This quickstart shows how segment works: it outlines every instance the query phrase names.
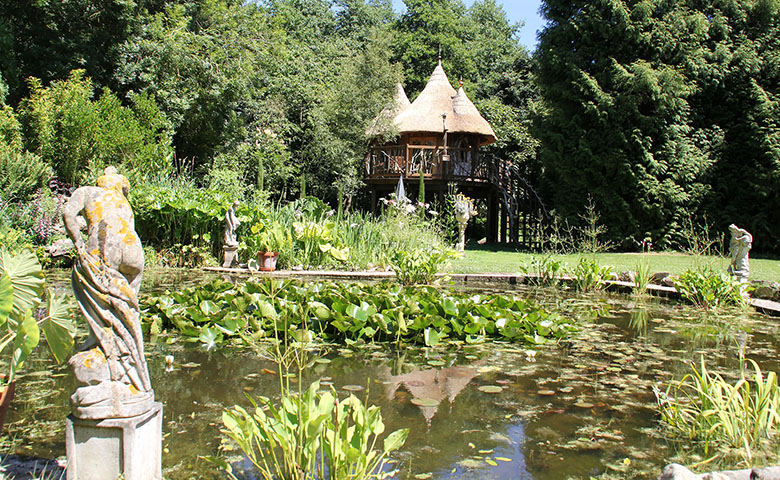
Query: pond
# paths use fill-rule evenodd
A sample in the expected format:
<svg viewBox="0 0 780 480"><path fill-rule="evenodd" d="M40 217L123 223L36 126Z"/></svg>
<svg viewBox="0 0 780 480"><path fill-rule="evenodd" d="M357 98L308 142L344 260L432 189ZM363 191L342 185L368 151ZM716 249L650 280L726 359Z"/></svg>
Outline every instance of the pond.
<svg viewBox="0 0 780 480"><path fill-rule="evenodd" d="M398 478L517 479L554 480L598 476L617 478L655 478L663 466L680 454L675 445L658 436L653 386L665 384L690 372L690 361L705 357L708 368L731 378L738 376L740 343L747 357L756 360L764 371L778 371L778 328L772 320L757 314L739 312L718 317L663 301L612 295L575 295L554 290L522 289L510 293L534 297L549 308L576 319L580 330L557 344L535 347L494 341L479 345L458 344L433 348L413 346L397 350L389 344L367 344L348 348L329 344L308 352L313 365L305 371L304 386L317 379L345 396L351 391L381 408L388 431L408 427L411 432L404 447L393 455ZM236 404L249 407L246 395L279 395L278 368L273 362L249 348L223 347L209 352L199 345L163 336L147 346L150 372L157 397L165 404L163 469L166 480L225 478L200 456L225 455L241 469L241 457L219 433L222 409ZM75 388L65 368L51 370L51 362L39 355L31 360L17 387L17 396L9 415L3 451L48 458L64 456L64 418L68 412L68 394ZM149 280L149 289L162 289L185 280L175 277ZM174 370L166 371L164 356L174 355ZM689 462L705 459L694 454L684 458Z"/></svg>

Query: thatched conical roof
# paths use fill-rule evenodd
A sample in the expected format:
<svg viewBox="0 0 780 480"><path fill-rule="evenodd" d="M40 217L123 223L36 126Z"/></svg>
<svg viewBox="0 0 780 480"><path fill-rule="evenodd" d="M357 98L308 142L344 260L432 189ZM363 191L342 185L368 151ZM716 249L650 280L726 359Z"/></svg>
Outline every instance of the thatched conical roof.
<svg viewBox="0 0 780 480"><path fill-rule="evenodd" d="M413 133L418 132L443 133L445 122L448 133L476 134L480 136L480 146L498 141L492 128L469 99L461 86L457 93L450 83L440 61L439 61L425 87L411 105L401 111L395 117L394 121L399 133ZM441 116L446 113L446 120Z"/></svg>
<svg viewBox="0 0 780 480"><path fill-rule="evenodd" d="M387 128L399 114L406 110L411 104L401 83L397 83L393 101L390 106L382 110L366 131L369 136L378 136L384 133Z"/></svg>

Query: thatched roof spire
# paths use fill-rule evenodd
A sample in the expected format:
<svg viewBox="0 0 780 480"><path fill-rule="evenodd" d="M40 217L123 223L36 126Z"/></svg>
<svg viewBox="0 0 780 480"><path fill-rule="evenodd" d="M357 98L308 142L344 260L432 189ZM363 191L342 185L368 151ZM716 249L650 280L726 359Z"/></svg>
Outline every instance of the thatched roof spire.
<svg viewBox="0 0 780 480"><path fill-rule="evenodd" d="M382 135L390 124L393 123L395 118L409 107L411 103L406 94L402 84L398 81L392 104L382 110L378 116L374 120L367 130L367 135L372 136L377 136Z"/></svg>
<svg viewBox="0 0 780 480"><path fill-rule="evenodd" d="M443 133L445 124L449 133L475 134L480 136L480 145L492 143L497 141L494 131L467 96L462 86L457 92L450 83L440 60L423 90L411 105L397 113L394 119L394 123L400 133L424 132L431 133ZM446 113L446 120L442 120Z"/></svg>

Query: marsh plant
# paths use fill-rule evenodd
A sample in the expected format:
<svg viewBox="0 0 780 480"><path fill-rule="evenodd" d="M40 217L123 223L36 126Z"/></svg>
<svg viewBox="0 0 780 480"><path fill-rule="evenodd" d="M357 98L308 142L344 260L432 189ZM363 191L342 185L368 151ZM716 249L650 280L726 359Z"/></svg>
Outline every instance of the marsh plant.
<svg viewBox="0 0 780 480"><path fill-rule="evenodd" d="M403 285L428 284L433 284L440 280L437 276L440 271L446 266L451 258L455 255L453 251L448 249L442 249L430 248L425 250L419 249L414 249L409 251L403 250L397 250L393 255L391 261L392 268L396 275L397 280Z"/></svg>
<svg viewBox="0 0 780 480"><path fill-rule="evenodd" d="M529 278L529 282L533 283L540 286L554 286L558 284L561 276L565 273L566 266L561 260L555 259L551 253L542 257L532 257L529 265L522 265L520 269L525 273L530 275L534 278Z"/></svg>
<svg viewBox="0 0 780 480"><path fill-rule="evenodd" d="M737 279L727 274L706 269L704 270L688 270L682 273L675 281L675 288L679 293L682 299L700 308L709 309L727 305L738 306L745 306L745 300L741 294L741 285Z"/></svg>
<svg viewBox="0 0 780 480"><path fill-rule="evenodd" d="M385 433L385 427L379 406L367 406L358 398L351 394L345 399L340 399L334 389L321 391L319 381L315 381L304 390L302 380L305 369L312 366L306 349L309 337L304 330L297 341L288 345L286 334L280 339L278 329L273 356L279 368L280 398L278 403L267 397L248 398L253 406L249 411L237 405L223 412L223 432L235 442L263 479L292 479L296 480L323 479L335 480L385 478L395 473L385 471L385 463L389 454L403 445L409 433L408 429L396 430L385 437L380 450L378 446L379 437ZM220 458L207 458L226 471L230 478L236 478L229 463Z"/></svg>
<svg viewBox="0 0 780 480"><path fill-rule="evenodd" d="M643 294L646 292L652 278L649 261L645 258L644 258L635 266L634 285L634 293L639 294Z"/></svg>
<svg viewBox="0 0 780 480"><path fill-rule="evenodd" d="M669 385L664 392L654 388L662 423L672 435L686 440L703 443L705 454L712 447L720 449L730 449L735 452L750 466L757 457L772 456L777 446L777 426L780 421L780 392L775 372L763 373L756 362L748 360L753 369L752 375L741 374L734 384L717 374L709 372L702 357L699 370L692 364L692 372L679 381Z"/></svg>
<svg viewBox="0 0 780 480"><path fill-rule="evenodd" d="M608 267L600 267L594 260L582 257L579 261L575 268L571 272L574 282L573 284L576 290L581 291L599 290L603 288L605 279L610 275L611 269Z"/></svg>
<svg viewBox="0 0 780 480"><path fill-rule="evenodd" d="M602 238L608 231L607 227L601 223L601 218L592 197L588 196L588 201L585 207L585 212L579 216L585 224L579 230L579 251L593 254L608 251L614 246L613 243L607 240L602 240Z"/></svg>

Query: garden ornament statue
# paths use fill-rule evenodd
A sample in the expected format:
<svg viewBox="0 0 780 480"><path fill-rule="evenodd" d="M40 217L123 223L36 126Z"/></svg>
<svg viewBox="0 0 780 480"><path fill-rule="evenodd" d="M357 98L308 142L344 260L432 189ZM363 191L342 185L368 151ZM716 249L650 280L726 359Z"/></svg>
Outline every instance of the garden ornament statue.
<svg viewBox="0 0 780 480"><path fill-rule="evenodd" d="M752 235L744 229L740 228L733 223L728 227L731 235L729 257L730 255L730 264L728 268L728 272L737 278L739 282L746 285L749 277L749 260L748 255L752 245ZM743 296L746 296L746 288L742 287L741 291Z"/></svg>
<svg viewBox="0 0 780 480"><path fill-rule="evenodd" d="M454 207L455 213L455 217L458 223L459 233L459 241L457 245L457 249L460 253L465 251L465 231L467 223L470 218L478 214L471 198L467 197L462 194L457 194Z"/></svg>
<svg viewBox="0 0 780 480"><path fill-rule="evenodd" d="M72 274L72 287L81 311L86 318L90 333L81 350L70 359L78 387L70 397L72 414L68 418L66 437L69 464L68 479L88 480L102 478L116 478L120 473L127 479L159 479L160 464L162 405L155 401L144 354L144 346L139 314L138 296L144 267L144 255L140 240L135 231L133 212L126 198L130 183L111 166L97 179L97 186L84 186L75 190L63 210L64 226L77 251ZM82 215L86 220L86 243L82 237L78 219ZM111 447L114 443L100 441L119 437L118 447ZM131 452L134 445L139 452Z"/></svg>
<svg viewBox="0 0 780 480"><path fill-rule="evenodd" d="M225 237L225 246L237 246L238 244L236 230L240 223L240 222L236 214L236 209L240 203L237 199L228 209L225 216L226 220Z"/></svg>
<svg viewBox="0 0 780 480"><path fill-rule="evenodd" d="M236 200L228 209L225 215L226 225L224 237L223 254L224 256L223 267L228 268L232 267L235 262L236 257L236 253L238 249L237 232L236 234L237 227L241 224L236 214L236 209L240 202Z"/></svg>

